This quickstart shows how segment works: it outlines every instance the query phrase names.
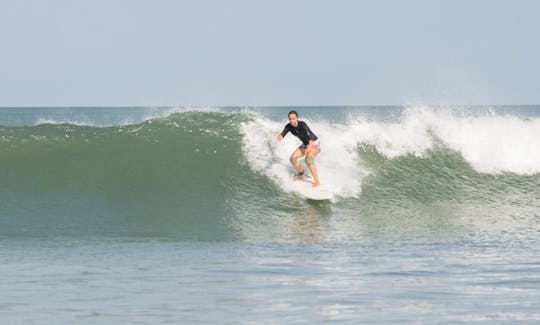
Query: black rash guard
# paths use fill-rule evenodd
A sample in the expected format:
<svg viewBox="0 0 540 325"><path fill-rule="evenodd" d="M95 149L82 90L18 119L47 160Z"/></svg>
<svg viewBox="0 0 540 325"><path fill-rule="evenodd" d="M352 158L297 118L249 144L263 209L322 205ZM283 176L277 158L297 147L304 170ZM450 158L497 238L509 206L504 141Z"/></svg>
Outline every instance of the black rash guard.
<svg viewBox="0 0 540 325"><path fill-rule="evenodd" d="M309 140L316 141L318 138L310 129L306 123L302 121L298 121L298 123L297 127L293 127L290 123L286 125L282 132L281 133L282 136L284 136L289 132L290 132L301 140L304 145L306 146L309 144Z"/></svg>

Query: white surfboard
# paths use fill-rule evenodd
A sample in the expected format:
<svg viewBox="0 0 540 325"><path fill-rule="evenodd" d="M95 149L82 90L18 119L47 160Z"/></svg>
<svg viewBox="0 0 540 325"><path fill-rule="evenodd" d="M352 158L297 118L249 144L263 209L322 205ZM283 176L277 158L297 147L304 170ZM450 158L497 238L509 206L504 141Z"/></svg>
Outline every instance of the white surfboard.
<svg viewBox="0 0 540 325"><path fill-rule="evenodd" d="M293 184L294 193L295 192L308 199L315 200L330 200L333 196L332 192L327 189L323 185L313 188L312 186L313 178L307 178L300 180L295 180Z"/></svg>

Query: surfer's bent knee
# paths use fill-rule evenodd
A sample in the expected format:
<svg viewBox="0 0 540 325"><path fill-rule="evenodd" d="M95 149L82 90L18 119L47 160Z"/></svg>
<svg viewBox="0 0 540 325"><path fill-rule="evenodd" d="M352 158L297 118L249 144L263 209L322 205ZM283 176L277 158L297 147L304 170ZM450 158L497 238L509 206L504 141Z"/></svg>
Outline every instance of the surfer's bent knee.
<svg viewBox="0 0 540 325"><path fill-rule="evenodd" d="M314 164L314 156L310 155L308 155L305 160L306 162L306 164L310 165Z"/></svg>

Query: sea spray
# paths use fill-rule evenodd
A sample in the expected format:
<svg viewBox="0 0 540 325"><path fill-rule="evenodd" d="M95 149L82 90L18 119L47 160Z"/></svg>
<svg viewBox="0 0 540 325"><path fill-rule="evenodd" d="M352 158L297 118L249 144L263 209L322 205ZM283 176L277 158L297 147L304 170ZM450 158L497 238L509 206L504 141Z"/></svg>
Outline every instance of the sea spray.
<svg viewBox="0 0 540 325"><path fill-rule="evenodd" d="M355 197L359 195L362 178L369 173L359 165L356 149L357 143L344 136L343 125L336 125L326 122L314 122L306 120L310 127L318 135L321 145L321 152L316 159L316 164L321 180L334 195L340 197ZM243 152L251 167L256 171L265 175L271 180L275 181L284 191L291 192L293 189L289 180L294 170L290 164L289 158L292 153L299 145L299 140L291 135L286 136L282 142L278 142L276 138L285 125L281 122L274 121L258 116L253 116L250 120L241 124L241 132L243 136Z"/></svg>

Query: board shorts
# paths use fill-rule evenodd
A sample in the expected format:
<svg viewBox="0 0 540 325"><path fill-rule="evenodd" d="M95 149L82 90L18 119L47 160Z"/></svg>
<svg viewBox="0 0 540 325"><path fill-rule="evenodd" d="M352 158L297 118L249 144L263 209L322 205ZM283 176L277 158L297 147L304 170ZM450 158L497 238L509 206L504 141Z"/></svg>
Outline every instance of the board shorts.
<svg viewBox="0 0 540 325"><path fill-rule="evenodd" d="M317 149L320 153L321 149L319 140L315 140L312 145L314 149ZM306 145L302 143L299 147L301 149L306 149L307 147Z"/></svg>

